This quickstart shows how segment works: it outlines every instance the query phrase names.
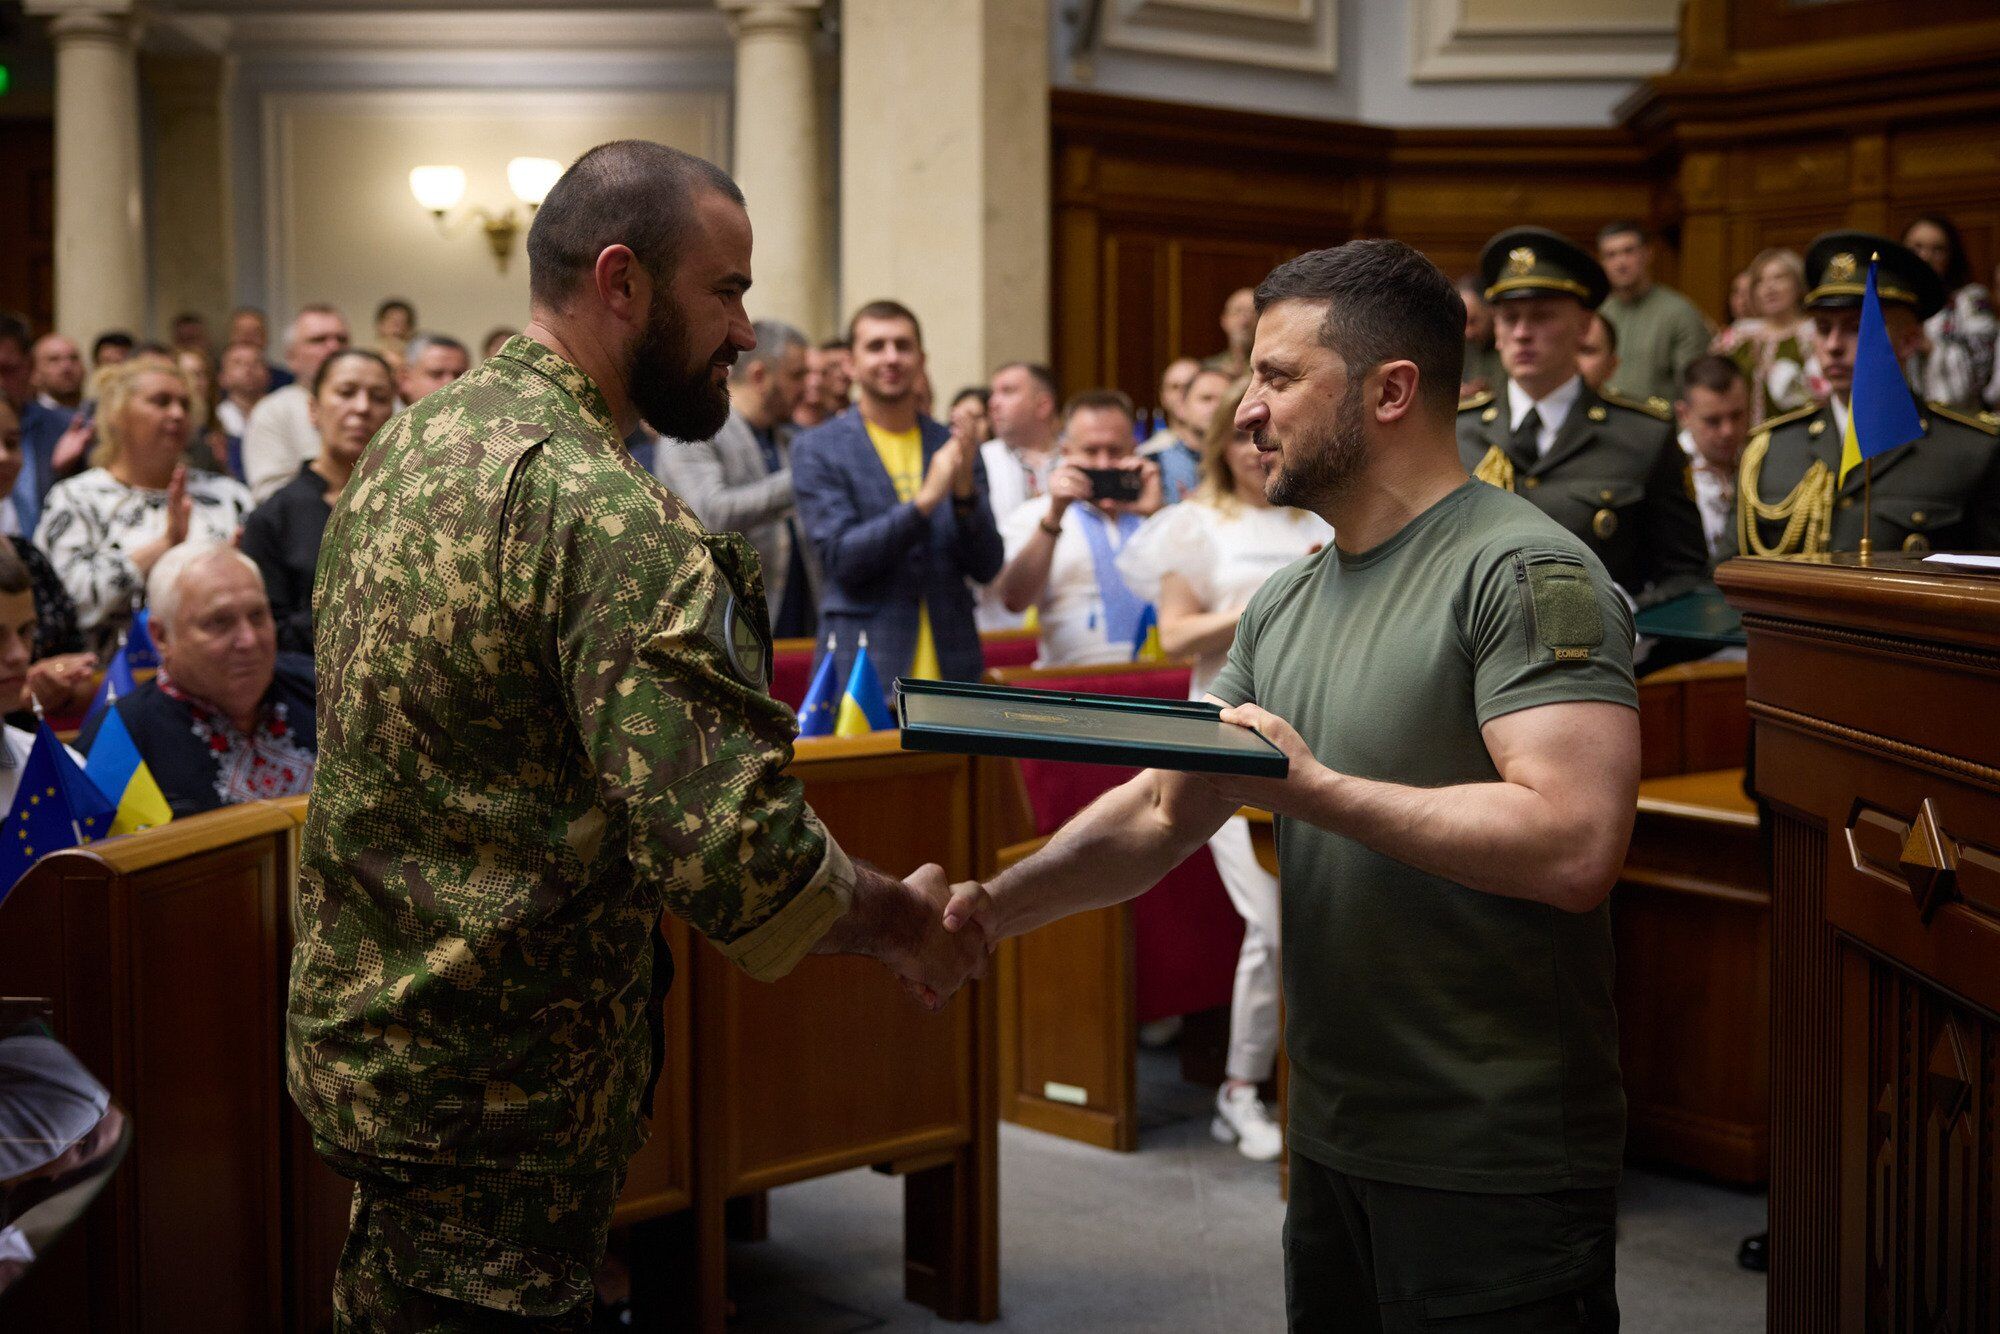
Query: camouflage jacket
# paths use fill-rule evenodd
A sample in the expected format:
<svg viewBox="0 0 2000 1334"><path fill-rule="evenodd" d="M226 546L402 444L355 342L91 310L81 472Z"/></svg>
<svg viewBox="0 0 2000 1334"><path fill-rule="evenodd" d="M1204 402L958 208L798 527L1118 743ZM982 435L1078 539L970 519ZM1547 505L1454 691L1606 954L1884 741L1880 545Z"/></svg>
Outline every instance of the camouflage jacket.
<svg viewBox="0 0 2000 1334"><path fill-rule="evenodd" d="M498 1170L577 1172L621 1165L643 1141L641 1106L652 1068L647 1032L670 960L655 988L654 950L661 908L681 917L757 978L784 974L847 908L854 871L787 774L796 719L763 689L761 650L769 644L761 577L738 537L710 534L625 451L601 393L583 372L533 340L517 336L475 371L397 416L370 446L327 525L315 586L320 762L303 843L287 1025L288 1087L322 1145L368 1156Z"/></svg>

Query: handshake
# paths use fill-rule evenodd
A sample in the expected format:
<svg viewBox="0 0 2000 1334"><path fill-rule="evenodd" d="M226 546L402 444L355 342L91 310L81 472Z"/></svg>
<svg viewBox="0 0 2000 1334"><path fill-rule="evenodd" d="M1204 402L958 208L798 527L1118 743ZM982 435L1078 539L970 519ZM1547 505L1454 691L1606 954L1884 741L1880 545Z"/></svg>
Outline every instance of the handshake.
<svg viewBox="0 0 2000 1334"><path fill-rule="evenodd" d="M938 1011L965 982L984 975L988 958L1000 938L989 932L990 900L978 881L952 885L942 867L927 863L899 883L868 869L860 875L850 916L854 939L845 947L832 939L822 948L868 954L895 971L907 991L928 1010Z"/></svg>

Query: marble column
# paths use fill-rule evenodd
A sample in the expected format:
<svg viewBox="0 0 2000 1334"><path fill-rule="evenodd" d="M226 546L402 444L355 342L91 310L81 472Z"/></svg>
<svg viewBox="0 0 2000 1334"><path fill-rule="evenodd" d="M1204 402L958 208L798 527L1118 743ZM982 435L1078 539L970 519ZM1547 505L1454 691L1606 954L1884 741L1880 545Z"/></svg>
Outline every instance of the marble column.
<svg viewBox="0 0 2000 1334"><path fill-rule="evenodd" d="M57 325L83 342L110 328L145 333L147 293L141 183L136 38L132 0L28 0L28 13L47 19L56 54L55 127L55 269Z"/></svg>
<svg viewBox="0 0 2000 1334"><path fill-rule="evenodd" d="M963 384L982 383L994 367L1012 359L1045 360L1050 347L1050 173L1048 4L1012 0L844 0L841 21L841 138L840 229L842 310L882 296L905 302L923 322L933 387L940 410Z"/></svg>
<svg viewBox="0 0 2000 1334"><path fill-rule="evenodd" d="M754 232L753 288L747 301L754 314L793 323L815 338L830 336L834 324L832 254L822 183L822 160L826 138L816 89L814 48L822 0L717 0L731 20L736 39L733 174L744 192Z"/></svg>

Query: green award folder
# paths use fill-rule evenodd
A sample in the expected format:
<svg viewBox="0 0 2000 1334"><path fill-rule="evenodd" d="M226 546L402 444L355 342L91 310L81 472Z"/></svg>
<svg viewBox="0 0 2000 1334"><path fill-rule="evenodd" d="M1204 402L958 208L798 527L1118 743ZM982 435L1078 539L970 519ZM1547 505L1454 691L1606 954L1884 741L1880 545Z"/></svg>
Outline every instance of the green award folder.
<svg viewBox="0 0 2000 1334"><path fill-rule="evenodd" d="M1722 594L1711 585L1640 611L1635 618L1635 626L1639 634L1662 639L1684 640L1726 646L1742 646L1747 642L1738 613L1728 605Z"/></svg>
<svg viewBox="0 0 2000 1334"><path fill-rule="evenodd" d="M896 680L898 719L904 749L1284 778L1289 770L1285 755L1256 731L1219 721L1220 708L1205 702L1075 693L924 680Z"/></svg>

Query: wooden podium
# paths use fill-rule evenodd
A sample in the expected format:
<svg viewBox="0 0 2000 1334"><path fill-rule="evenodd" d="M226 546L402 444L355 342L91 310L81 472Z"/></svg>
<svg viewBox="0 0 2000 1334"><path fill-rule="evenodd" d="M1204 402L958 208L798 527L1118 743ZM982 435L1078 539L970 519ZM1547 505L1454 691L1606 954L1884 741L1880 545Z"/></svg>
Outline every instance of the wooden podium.
<svg viewBox="0 0 2000 1334"><path fill-rule="evenodd" d="M2000 1277L2000 1183L1993 1161L2000 1127L2000 577L1958 573L1908 557L1834 557L1811 561L1735 560L1721 567L1717 582L1744 616L1750 642L1748 688L1758 793L1769 805L1772 843L1772 1136L1770 1329L1782 1332L1993 1328Z"/></svg>

